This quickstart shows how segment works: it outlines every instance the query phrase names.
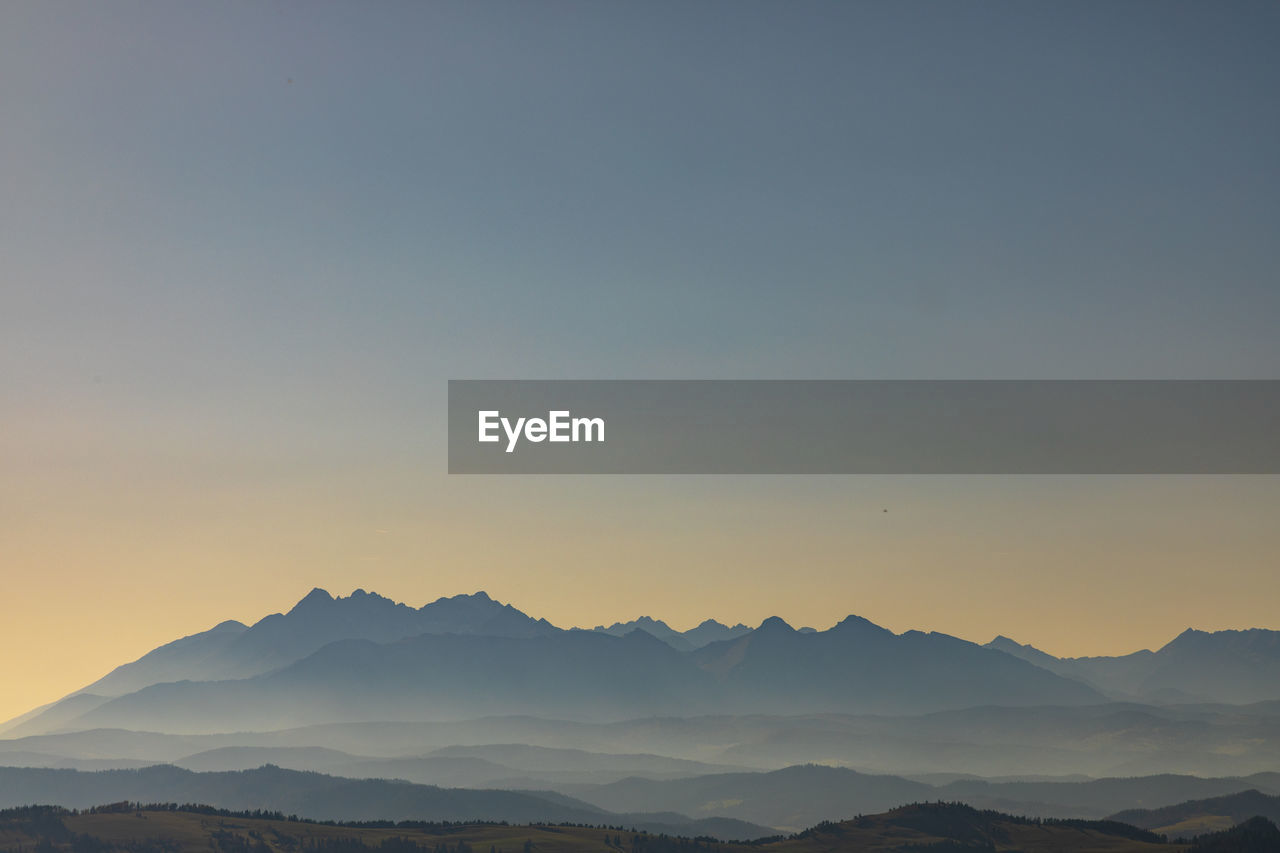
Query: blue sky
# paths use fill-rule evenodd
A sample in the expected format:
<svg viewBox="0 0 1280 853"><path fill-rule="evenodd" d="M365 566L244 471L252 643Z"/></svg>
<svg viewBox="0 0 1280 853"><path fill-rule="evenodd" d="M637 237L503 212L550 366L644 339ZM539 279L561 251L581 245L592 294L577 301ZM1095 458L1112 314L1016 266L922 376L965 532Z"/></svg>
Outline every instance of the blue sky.
<svg viewBox="0 0 1280 853"><path fill-rule="evenodd" d="M1276 9L1272 4L392 4L110 4L13 4L3 58L8 278L19 285L5 335L47 356L142 385L281 382L357 362L400 383L425 377L526 375L1272 377L1277 363L1274 238L1279 210Z"/></svg>

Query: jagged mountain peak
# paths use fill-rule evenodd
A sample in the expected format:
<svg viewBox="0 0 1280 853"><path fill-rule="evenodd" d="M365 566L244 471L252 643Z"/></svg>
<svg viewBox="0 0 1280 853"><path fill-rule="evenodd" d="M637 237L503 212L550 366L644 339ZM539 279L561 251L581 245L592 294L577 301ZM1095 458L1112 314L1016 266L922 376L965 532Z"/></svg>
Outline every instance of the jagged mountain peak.
<svg viewBox="0 0 1280 853"><path fill-rule="evenodd" d="M288 613L300 612L302 610L333 603L335 599L328 591L320 587L314 587L309 593L297 602Z"/></svg>
<svg viewBox="0 0 1280 853"><path fill-rule="evenodd" d="M508 669L517 683L537 671L539 679L555 676L565 689L582 687L562 672L561 656L572 650L584 672L630 671L640 696L667 696L662 701L684 709L671 685L685 689L688 709L743 708L764 712L930 709L978 703L1037 704L1096 702L1105 694L1228 697L1250 702L1275 698L1273 674L1280 675L1280 631L1186 631L1161 652L1098 660L1059 660L1000 635L986 648L945 634L910 631L899 635L853 614L826 631L802 635L780 616L771 616L753 630L706 619L695 629L662 636L667 624L648 615L618 626L626 642L583 639L479 592L445 597L416 608L359 588L340 598L317 586L286 614L276 613L247 628L234 620L159 648L76 693L96 694L61 707L41 725L60 726L74 719L125 720L132 701L150 707L150 695L120 703L113 699L155 685L172 688L153 692L186 708L204 709L204 696L225 689L203 686L292 670L295 681L330 667L315 683L327 691L354 672L372 679L381 665L388 684L401 684L403 672L418 666L423 674L402 698L409 708L420 708L412 693L457 676L459 693L433 698L442 709L473 710L478 699L463 690L472 673ZM488 662L447 670L454 655ZM178 711L157 709L155 719L163 722ZM279 722L266 713L254 725ZM532 710L563 707L548 700ZM256 683L225 690L259 690ZM283 677L267 684L293 684ZM644 710L668 710L655 703Z"/></svg>
<svg viewBox="0 0 1280 853"><path fill-rule="evenodd" d="M764 620L756 630L758 632L776 632L795 633L795 629L781 617L775 616L771 616Z"/></svg>
<svg viewBox="0 0 1280 853"><path fill-rule="evenodd" d="M597 625L593 630L609 633L627 633L637 628L658 628L665 632L678 633L662 620L651 617L647 615L643 615L632 620L625 622L616 622L608 626Z"/></svg>
<svg viewBox="0 0 1280 853"><path fill-rule="evenodd" d="M1163 656L1193 654L1209 654L1219 651L1235 655L1274 661L1280 661L1280 631L1258 628L1239 630L1230 629L1210 632L1188 628L1159 650L1158 655Z"/></svg>
<svg viewBox="0 0 1280 853"><path fill-rule="evenodd" d="M450 596L441 596L430 604L439 604L449 602L456 602L465 603L469 602L498 604L486 591L482 590L473 593L461 593Z"/></svg>
<svg viewBox="0 0 1280 853"><path fill-rule="evenodd" d="M316 587L300 600L286 614L276 614L266 617L257 624L285 616L306 615L313 613L323 613L367 611L371 609L378 612L396 610L403 616L441 612L460 607L473 611L504 611L521 614L509 604L500 604L483 591L441 597L420 607L415 607L359 587L346 596L334 596L321 587Z"/></svg>
<svg viewBox="0 0 1280 853"><path fill-rule="evenodd" d="M533 619L512 606L497 603L484 592L447 598L416 608L359 587L346 597L337 597L317 585L285 613L273 613L248 626L230 619L209 630L163 645L135 661L123 665L80 691L112 697L164 682L236 679L259 675L296 661L335 641L361 640L384 643L428 633L449 633L509 637L531 637L555 633L560 630L544 620Z"/></svg>
<svg viewBox="0 0 1280 853"><path fill-rule="evenodd" d="M374 592L367 591L362 588L356 588L346 599L354 601L366 601L399 603L393 601L393 600ZM343 600L340 596L337 600Z"/></svg>
<svg viewBox="0 0 1280 853"><path fill-rule="evenodd" d="M890 631L878 625L863 617L851 614L833 626L830 631L849 634L892 635Z"/></svg>

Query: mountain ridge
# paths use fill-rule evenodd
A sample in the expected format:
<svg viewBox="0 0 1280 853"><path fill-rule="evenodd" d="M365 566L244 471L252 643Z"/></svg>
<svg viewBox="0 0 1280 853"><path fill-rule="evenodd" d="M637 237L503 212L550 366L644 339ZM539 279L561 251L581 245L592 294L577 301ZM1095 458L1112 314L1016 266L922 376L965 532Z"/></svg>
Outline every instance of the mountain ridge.
<svg viewBox="0 0 1280 853"><path fill-rule="evenodd" d="M1079 680L1115 698L1160 702L1227 702L1243 704L1280 699L1280 631L1258 628L1208 632L1189 627L1155 651L1143 649L1125 655L1061 658L1001 635L984 645L1020 658L1062 676Z"/></svg>
<svg viewBox="0 0 1280 853"><path fill-rule="evenodd" d="M267 765L253 770L199 773L166 764L135 769L95 771L0 767L0 808L23 806L35 801L70 808L87 808L109 802L201 802L221 809L273 811L318 820L464 821L480 819L516 823L626 823L643 826L648 818L667 829L672 823L696 826L700 822L675 812L654 816L631 813L612 813L556 792L446 788L385 779L352 779ZM773 834L772 828L730 819L723 822L760 836Z"/></svg>
<svg viewBox="0 0 1280 853"><path fill-rule="evenodd" d="M649 714L682 716L715 713L917 712L998 703L1020 706L1105 702L1103 694L1014 657L946 635L913 632L897 635L863 620L846 620L825 632L801 633L775 616L747 635L684 653L639 628L621 637L589 631L554 631L523 637L447 633L417 635L387 642L351 637L333 641L293 662L245 679L164 681L105 701L65 724L66 728L119 728L177 732L260 731L325 722L464 718L492 714L494 710L562 719L620 720ZM318 598L309 607L331 607Z"/></svg>
<svg viewBox="0 0 1280 853"><path fill-rule="evenodd" d="M9 721L4 730L9 737L80 728L153 726L120 714L122 707L142 707L149 698L229 707L273 684L302 683L299 673L312 671L309 700L338 701L323 686L322 661L331 661L335 680L380 690L391 684L390 659L422 675L425 665L402 650L478 656L483 665L523 684L534 670L572 694L584 714L595 708L613 720L644 713L909 713L993 704L1018 706L1084 703L1139 697L1144 701L1254 701L1279 698L1280 668L1280 633L1263 629L1209 633L1189 628L1157 652L1143 651L1116 658L1061 659L1001 636L982 646L943 633L912 630L897 634L855 614L822 631L794 628L778 615L767 618L754 629L707 620L684 634L649 616L592 630L563 629L495 600L483 591L440 598L416 608L360 588L338 598L317 586L285 612L271 614L249 626L232 619L163 645L47 707ZM483 710L479 692L487 692L510 712L576 718L573 708L533 692L528 702L512 691L488 687L455 668L443 684L458 688L451 703L460 714ZM595 660L597 675L608 668L635 673L644 683L597 694L528 656L527 643ZM345 698L327 713L321 705L294 720L289 709L304 703L278 701L274 710L241 721L256 730L339 720L341 710L361 703ZM493 655L498 646L521 656L529 672L519 672ZM370 679L380 671L386 683L375 686ZM372 719L374 712L366 708L357 719ZM438 696L437 707L452 707ZM670 703L654 697L670 693Z"/></svg>

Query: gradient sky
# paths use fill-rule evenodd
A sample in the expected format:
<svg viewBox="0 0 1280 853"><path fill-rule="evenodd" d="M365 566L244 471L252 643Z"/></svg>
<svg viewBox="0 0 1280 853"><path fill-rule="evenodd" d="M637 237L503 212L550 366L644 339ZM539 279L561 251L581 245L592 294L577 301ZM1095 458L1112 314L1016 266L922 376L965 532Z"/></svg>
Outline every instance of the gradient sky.
<svg viewBox="0 0 1280 853"><path fill-rule="evenodd" d="M56 698L161 643L232 617L249 622L289 606L317 584L343 595L360 586L414 604L477 588L561 625L594 625L648 613L684 629L709 616L752 623L774 614L822 629L853 612L896 630L933 628L982 642L1001 632L1059 654L1119 653L1163 644L1184 628L1280 627L1280 477L451 478L444 473L444 407L447 378L1278 378L1280 369L1280 5L1264 3L727 2L543 3L11 2L0 6L0 720Z"/></svg>

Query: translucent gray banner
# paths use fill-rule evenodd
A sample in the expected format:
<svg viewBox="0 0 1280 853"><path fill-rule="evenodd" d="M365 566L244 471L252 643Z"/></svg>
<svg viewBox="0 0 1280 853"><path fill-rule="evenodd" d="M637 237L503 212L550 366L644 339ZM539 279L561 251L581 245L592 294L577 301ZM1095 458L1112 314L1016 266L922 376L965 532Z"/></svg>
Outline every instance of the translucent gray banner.
<svg viewBox="0 0 1280 853"><path fill-rule="evenodd" d="M1099 381L623 380L597 381L519 380L450 380L449 385L449 472L462 474L1280 474L1280 380Z"/></svg>

